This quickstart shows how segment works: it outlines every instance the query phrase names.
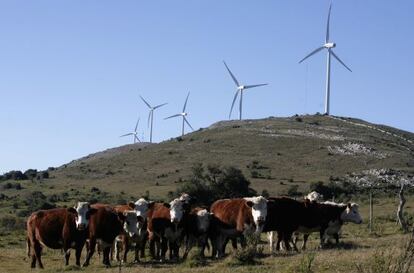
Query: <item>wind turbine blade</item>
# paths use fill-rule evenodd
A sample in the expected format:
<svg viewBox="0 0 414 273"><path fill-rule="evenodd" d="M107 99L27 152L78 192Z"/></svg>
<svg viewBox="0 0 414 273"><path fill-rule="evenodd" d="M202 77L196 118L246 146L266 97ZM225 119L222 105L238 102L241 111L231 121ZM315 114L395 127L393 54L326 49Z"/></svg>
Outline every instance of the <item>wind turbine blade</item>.
<svg viewBox="0 0 414 273"><path fill-rule="evenodd" d="M135 135L135 139L139 142L141 142L139 138Z"/></svg>
<svg viewBox="0 0 414 273"><path fill-rule="evenodd" d="M148 107L149 108L151 109L152 108L148 102L140 95L140 97L142 100Z"/></svg>
<svg viewBox="0 0 414 273"><path fill-rule="evenodd" d="M177 114L164 118L164 120L176 117L181 116L183 115L180 114Z"/></svg>
<svg viewBox="0 0 414 273"><path fill-rule="evenodd" d="M149 112L147 123L147 127L151 126L150 125L150 122L151 116L153 112L153 110L152 108Z"/></svg>
<svg viewBox="0 0 414 273"><path fill-rule="evenodd" d="M138 118L134 131L135 133L137 130L138 126L140 119L141 118Z"/></svg>
<svg viewBox="0 0 414 273"><path fill-rule="evenodd" d="M225 62L224 60L223 62L224 64L232 78L235 83L238 88L240 85L238 81L229 68Z"/></svg>
<svg viewBox="0 0 414 273"><path fill-rule="evenodd" d="M257 87L269 85L266 83L266 84L262 84L252 85L248 85L244 86L244 89L254 88Z"/></svg>
<svg viewBox="0 0 414 273"><path fill-rule="evenodd" d="M191 92L189 92L186 98L185 103L183 107L182 113L183 112L184 114L186 107L187 103L190 93Z"/></svg>
<svg viewBox="0 0 414 273"><path fill-rule="evenodd" d="M338 60L338 62L340 62L345 68L351 72L353 71L338 57L331 49L330 52L334 57L334 58Z"/></svg>
<svg viewBox="0 0 414 273"><path fill-rule="evenodd" d="M236 100L239 93L239 91L236 91L233 101L231 107L229 115L229 119L230 119L232 111L233 108Z"/></svg>
<svg viewBox="0 0 414 273"><path fill-rule="evenodd" d="M329 42L330 30L330 16L331 12L332 2L331 2L329 7L328 16L327 22L326 35L325 43L328 43Z"/></svg>
<svg viewBox="0 0 414 273"><path fill-rule="evenodd" d="M301 63L305 60L311 56L324 49L325 47L323 46L321 47L320 47L316 49L309 54L301 60L298 62Z"/></svg>
<svg viewBox="0 0 414 273"><path fill-rule="evenodd" d="M158 105L153 108L154 110L168 104L169 103L165 103Z"/></svg>
<svg viewBox="0 0 414 273"><path fill-rule="evenodd" d="M133 133L130 133L122 135L119 137L123 137L133 135Z"/></svg>
<svg viewBox="0 0 414 273"><path fill-rule="evenodd" d="M188 126L193 130L191 131L194 131L193 127L192 127L186 118L184 116L184 120Z"/></svg>

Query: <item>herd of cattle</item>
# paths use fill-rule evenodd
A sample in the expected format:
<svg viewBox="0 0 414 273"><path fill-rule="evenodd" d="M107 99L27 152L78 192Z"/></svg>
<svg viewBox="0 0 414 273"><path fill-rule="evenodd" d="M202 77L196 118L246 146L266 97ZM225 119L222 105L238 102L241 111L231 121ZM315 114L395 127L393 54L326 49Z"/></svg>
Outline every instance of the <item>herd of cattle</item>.
<svg viewBox="0 0 414 273"><path fill-rule="evenodd" d="M180 246L184 245L184 253L182 257L186 258L191 248L197 244L200 248L200 255L204 255L205 248L211 245L212 257L223 257L227 243L231 240L233 247L237 247L238 240L243 248L246 244L246 235L260 235L263 231L268 233L271 251L275 246L278 251L283 243L287 251L293 247L297 251L296 241L299 234L304 234L302 249L306 248L306 241L310 233L319 231L321 248L329 237L334 237L337 243L341 227L344 222L363 223L356 203L341 204L330 202L319 202L317 193L313 192L303 199L299 201L286 197L265 198L261 196L245 198L216 200L209 209L195 206L193 199L187 193L169 203L151 202L143 199L124 205L89 204L88 202L78 202L74 208L59 208L34 212L27 220L27 248L32 268L37 264L42 269L41 253L44 246L54 249L62 249L65 257L65 262L68 266L71 249L75 249L76 265L80 266L81 251L86 246L86 259L82 266L88 266L96 248L103 253L103 264L110 267L110 257L114 255L116 260L126 262L129 249L135 249L135 262L144 257L146 243L149 242L150 253L153 259L164 261L168 249L170 259L178 260ZM276 244L274 239L276 232L277 236Z"/></svg>

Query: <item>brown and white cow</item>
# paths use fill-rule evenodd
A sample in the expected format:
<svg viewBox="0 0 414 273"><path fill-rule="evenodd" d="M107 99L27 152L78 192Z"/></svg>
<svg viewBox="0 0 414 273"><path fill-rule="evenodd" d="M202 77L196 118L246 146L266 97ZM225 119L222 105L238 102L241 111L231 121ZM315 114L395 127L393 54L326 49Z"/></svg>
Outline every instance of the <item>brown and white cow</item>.
<svg viewBox="0 0 414 273"><path fill-rule="evenodd" d="M184 200L177 198L169 203L156 203L153 208L148 214L148 227L150 247L150 251L153 258L159 260L165 260L165 255L168 247L170 250L170 258L171 260L179 258L179 246L184 236L185 226L185 222L190 211L190 205Z"/></svg>
<svg viewBox="0 0 414 273"><path fill-rule="evenodd" d="M267 217L267 200L261 196L256 197L218 200L211 205L210 210L214 215L213 219L214 225L214 229L211 234L211 236L213 247L213 257L217 256L221 258L224 254L226 245L229 239L233 240L239 238L243 247L245 246L245 242L244 237L246 234L253 233L257 235L261 233Z"/></svg>
<svg viewBox="0 0 414 273"><path fill-rule="evenodd" d="M76 265L80 266L80 260L81 252L86 240L87 230L90 217L97 211L92 208L88 202L78 202L74 208L59 208L47 210L41 210L33 213L27 220L27 244L28 256L32 258L31 267L34 268L37 262L39 267L43 268L41 257L42 245L54 249L63 249L65 256L65 264L68 265L69 261L71 247L75 249Z"/></svg>
<svg viewBox="0 0 414 273"><path fill-rule="evenodd" d="M142 198L135 202L131 202L127 205L118 205L113 208L118 212L123 213L132 209L136 213L137 223L137 231L133 236L129 236L124 232L116 238L115 251L118 254L122 248L124 252L123 259L125 262L126 260L127 253L131 245L134 245L135 255L134 262L139 262L139 257L144 258L145 256L145 247L148 236L147 227L147 214L150 209L154 206L154 202L148 201Z"/></svg>
<svg viewBox="0 0 414 273"><path fill-rule="evenodd" d="M111 247L116 237L122 232L132 233L136 232L136 220L134 225L125 225L128 214L127 216L120 212L116 212L111 206L104 204L95 204L91 206L96 209L96 212L90 217L88 229L87 255L83 266L88 266L93 255L98 241L103 250L103 264L108 267L110 266L110 261L109 256ZM129 216L137 219L133 211Z"/></svg>

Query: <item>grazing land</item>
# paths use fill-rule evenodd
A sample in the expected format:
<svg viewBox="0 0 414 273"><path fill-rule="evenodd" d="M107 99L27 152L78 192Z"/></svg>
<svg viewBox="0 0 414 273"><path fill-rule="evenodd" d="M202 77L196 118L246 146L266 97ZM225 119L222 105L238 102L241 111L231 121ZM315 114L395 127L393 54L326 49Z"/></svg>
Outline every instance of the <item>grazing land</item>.
<svg viewBox="0 0 414 273"><path fill-rule="evenodd" d="M145 196L153 200L168 200L168 194L190 179L195 164L227 166L233 166L241 170L259 195L264 190L272 196L289 194L298 197L308 192L312 183L322 182L327 185L367 170L390 169L409 175L414 173L414 134L385 126L371 124L362 120L314 115L316 116L296 116L288 118L219 122L207 128L157 144L139 143L107 150L78 159L59 167L48 169L48 178L38 178L0 181L0 272L26 272L29 268L29 260L26 254L24 225L27 215L34 210L51 206L72 206L77 200L96 201L114 204L122 203ZM357 265L361 265L368 272L382 272L374 269L391 260L401 252L411 234L404 234L396 223L396 213L398 202L397 191L393 188L374 192L374 226L370 232L366 221L360 225L348 224L344 226L340 246L319 250L317 236L313 234L307 251L296 253L270 253L265 243L258 245L265 249L255 265L236 265L231 254L221 261L207 259L206 265L197 267L190 261L164 264L151 262L148 258L141 265L127 264L122 267L122 272L229 272L235 271L244 272L358 272ZM90 268L63 267L63 256L60 251L45 249L44 262L45 272L68 271L101 272L119 272L119 268L104 269L95 255ZM367 192L362 191L336 197L336 201L354 201L360 204L361 215L367 221L369 214ZM413 224L414 195L408 188L405 215L409 223ZM232 253L230 246L227 253ZM306 271L310 262L310 270ZM267 240L264 234L262 240Z"/></svg>

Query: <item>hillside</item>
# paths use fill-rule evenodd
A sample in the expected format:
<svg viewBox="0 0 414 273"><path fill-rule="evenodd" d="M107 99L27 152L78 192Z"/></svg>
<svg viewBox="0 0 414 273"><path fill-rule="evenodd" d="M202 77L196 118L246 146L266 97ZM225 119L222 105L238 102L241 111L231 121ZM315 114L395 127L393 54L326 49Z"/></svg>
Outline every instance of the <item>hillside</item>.
<svg viewBox="0 0 414 273"><path fill-rule="evenodd" d="M55 192L66 191L70 188L79 189L87 189L94 187L113 193L121 193L130 196L139 196L149 191L152 197L163 197L180 183L188 178L195 163L235 166L241 169L252 183L253 188L259 191L266 189L272 194L284 194L291 185L299 185L300 189L307 190L308 182L319 181L329 181L329 177L341 177L349 173L378 168L391 168L414 173L414 134L385 126L372 124L356 119L309 115L284 118L270 118L258 120L232 121L224 121L213 124L209 127L186 135L182 138L174 138L158 144L140 144L128 145L93 154L71 162L60 167L50 173L51 179L46 180L48 191Z"/></svg>

